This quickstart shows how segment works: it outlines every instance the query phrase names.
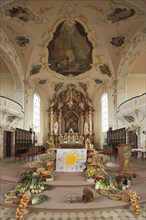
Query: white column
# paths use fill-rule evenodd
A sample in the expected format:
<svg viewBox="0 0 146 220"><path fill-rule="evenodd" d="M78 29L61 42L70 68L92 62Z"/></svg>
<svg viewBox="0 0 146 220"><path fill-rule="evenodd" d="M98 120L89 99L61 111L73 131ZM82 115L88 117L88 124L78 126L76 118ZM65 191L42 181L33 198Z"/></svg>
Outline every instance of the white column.
<svg viewBox="0 0 146 220"><path fill-rule="evenodd" d="M117 90L117 112L118 110L118 106L122 103L127 100L127 91L125 90ZM123 123L119 120L115 119L117 122L117 129L123 127Z"/></svg>
<svg viewBox="0 0 146 220"><path fill-rule="evenodd" d="M117 90L117 109L119 105L123 102L127 100L127 91L125 90Z"/></svg>
<svg viewBox="0 0 146 220"><path fill-rule="evenodd" d="M17 102L24 108L24 92L19 90L15 90L14 93L14 100Z"/></svg>

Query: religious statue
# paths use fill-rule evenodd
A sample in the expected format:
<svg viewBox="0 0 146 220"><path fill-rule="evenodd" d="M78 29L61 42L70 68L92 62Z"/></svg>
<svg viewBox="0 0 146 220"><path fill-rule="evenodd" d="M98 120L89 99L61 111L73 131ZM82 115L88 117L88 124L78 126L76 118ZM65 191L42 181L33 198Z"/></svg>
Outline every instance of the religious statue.
<svg viewBox="0 0 146 220"><path fill-rule="evenodd" d="M88 137L85 141L85 147L88 149L92 148L91 147L91 142L89 138Z"/></svg>
<svg viewBox="0 0 146 220"><path fill-rule="evenodd" d="M58 124L57 120L54 124L54 134L57 135L58 135Z"/></svg>
<svg viewBox="0 0 146 220"><path fill-rule="evenodd" d="M85 135L89 134L89 129L88 122L85 122L84 127L84 133Z"/></svg>

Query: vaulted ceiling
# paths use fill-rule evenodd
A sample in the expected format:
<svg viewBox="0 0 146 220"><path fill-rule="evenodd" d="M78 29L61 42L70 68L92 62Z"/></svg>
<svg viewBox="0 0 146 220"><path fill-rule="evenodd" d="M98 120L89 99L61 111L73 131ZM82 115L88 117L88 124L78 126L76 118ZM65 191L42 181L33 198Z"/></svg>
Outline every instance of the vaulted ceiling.
<svg viewBox="0 0 146 220"><path fill-rule="evenodd" d="M73 82L79 90L87 90L91 98L99 88L106 85L112 85L113 81L116 81L124 59L128 59L132 54L133 47L138 47L138 40L136 46L134 39L140 33L146 34L146 0L102 0L54 0L1 0L0 5L1 30L9 40L9 46L13 48L22 68L22 75L25 82L33 83L35 86L39 86L52 97L55 92L59 92L69 84ZM145 61L146 55L144 47L139 51L137 49L137 54L131 63L131 67L126 69L133 74L145 73ZM9 60L2 55L0 60L1 66L1 72L8 72Z"/></svg>

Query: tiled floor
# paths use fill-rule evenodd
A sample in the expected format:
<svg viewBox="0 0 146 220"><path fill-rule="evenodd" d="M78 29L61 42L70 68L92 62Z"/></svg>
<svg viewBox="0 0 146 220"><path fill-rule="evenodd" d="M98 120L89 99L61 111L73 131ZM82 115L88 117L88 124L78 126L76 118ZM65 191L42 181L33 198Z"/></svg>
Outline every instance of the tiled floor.
<svg viewBox="0 0 146 220"><path fill-rule="evenodd" d="M45 211L37 211L39 210L34 211L30 209L26 209L26 211L23 220L128 220L132 220L137 219L142 220L146 219L146 204L141 204L142 211L141 215L137 216L134 216L133 210L128 208L126 209L115 208L113 209L103 209L87 211L78 211L78 212L73 210L69 212L59 211L53 211L49 210ZM0 219L3 220L15 220L15 216L16 208L14 207L2 206L0 210ZM146 159L138 159L132 158L132 159L131 163L136 167L146 167ZM8 163L8 159L4 161L0 161L2 166L6 163Z"/></svg>
<svg viewBox="0 0 146 220"><path fill-rule="evenodd" d="M87 211L81 212L73 212L75 211L69 212L55 212L47 211L35 212L30 210L26 210L23 220L130 220L128 219L133 220L135 219L140 220L145 220L146 218L146 206L143 205L142 208L142 214L139 216L134 216L132 210L126 209L103 210L91 211L85 212ZM11 208L1 207L1 212L0 214L1 220L15 220L15 214L16 210L15 208Z"/></svg>

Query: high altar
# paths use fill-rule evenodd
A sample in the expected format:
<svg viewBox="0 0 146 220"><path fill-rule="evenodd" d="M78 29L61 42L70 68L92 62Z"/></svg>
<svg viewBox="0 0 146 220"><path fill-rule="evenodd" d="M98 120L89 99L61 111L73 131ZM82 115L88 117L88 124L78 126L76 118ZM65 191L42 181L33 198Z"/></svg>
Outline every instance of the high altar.
<svg viewBox="0 0 146 220"><path fill-rule="evenodd" d="M59 94L57 91L51 102L51 104L49 110L49 140L53 141L54 142L56 147L59 148L84 148L85 146L86 141L90 142L91 146L94 142L93 125L93 121L94 111L91 102L91 100L88 95L86 91L86 88L84 84L81 84L81 91L77 90L74 84L69 84L66 89L65 91L61 91Z"/></svg>

